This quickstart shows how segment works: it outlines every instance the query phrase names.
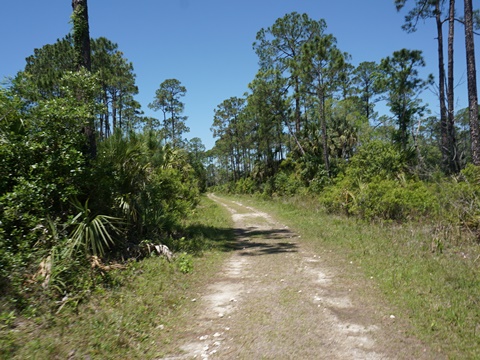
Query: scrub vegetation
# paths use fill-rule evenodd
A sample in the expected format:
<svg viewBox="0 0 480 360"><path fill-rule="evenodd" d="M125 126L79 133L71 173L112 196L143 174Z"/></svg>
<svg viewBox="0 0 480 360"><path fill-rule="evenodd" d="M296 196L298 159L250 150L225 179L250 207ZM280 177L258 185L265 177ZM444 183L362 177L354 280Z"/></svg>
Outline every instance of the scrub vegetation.
<svg viewBox="0 0 480 360"><path fill-rule="evenodd" d="M382 59L353 65L351 56L338 45L325 20L294 12L259 30L252 46L258 57L259 69L243 97L228 97L215 108L211 129L217 142L208 152L199 138L185 139L188 129L182 100L188 89L177 79L164 79L148 107L161 113L162 120L142 115L133 65L125 58L118 45L105 38L90 39L87 0L73 0L72 5L72 34L33 51L22 70L0 88L0 357L24 358L34 353L43 358L83 356L89 354L105 358L124 357L141 358L157 356L158 343L168 347L169 337L188 308L187 293L203 284L232 247L233 232L224 211L202 196L207 190L230 195L246 196L277 214L306 238L312 247L329 246L360 265L366 277L373 277L387 297L416 327L419 335L452 358L474 358L480 356L479 270L480 258L480 137L473 34L479 23L478 11L466 0L461 8L453 1L395 0L391 7L406 13L404 29L413 33L419 20L436 24L439 60L437 75L422 75L425 64L421 50L401 49ZM467 62L468 109L455 109L453 59L456 50L465 51ZM439 113L421 101L422 92L433 87L439 91ZM450 36L456 28L465 33L465 50L454 43L454 36L443 37L444 26Z"/></svg>
<svg viewBox="0 0 480 360"><path fill-rule="evenodd" d="M170 262L164 257L159 257L153 252L140 261L131 261L122 268L97 270L92 280L96 285L88 294L88 300L84 298L74 306L70 303L60 310L18 314L14 311L2 313L0 332L0 359L16 359L35 358L42 359L65 358L81 359L87 356L104 359L152 359L171 352L175 349L179 331L192 321L189 312L194 304L191 300L198 297L198 293L218 270L232 248L233 232L228 212L207 199L202 197L196 211L183 224L185 237L181 242L181 252Z"/></svg>

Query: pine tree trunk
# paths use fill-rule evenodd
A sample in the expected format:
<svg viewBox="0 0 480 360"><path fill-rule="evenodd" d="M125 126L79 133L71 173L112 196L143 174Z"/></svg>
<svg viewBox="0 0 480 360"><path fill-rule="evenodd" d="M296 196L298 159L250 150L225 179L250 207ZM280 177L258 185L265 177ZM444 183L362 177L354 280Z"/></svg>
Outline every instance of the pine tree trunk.
<svg viewBox="0 0 480 360"><path fill-rule="evenodd" d="M112 125L113 131L116 131L117 125L117 100L115 90L112 94Z"/></svg>
<svg viewBox="0 0 480 360"><path fill-rule="evenodd" d="M91 69L91 57L90 42L87 0L72 0L73 17L74 37L74 46L77 53L77 68L79 69L83 67L90 71Z"/></svg>
<svg viewBox="0 0 480 360"><path fill-rule="evenodd" d="M319 93L318 93L320 105L321 107L319 110L319 114L321 118L320 120L321 124L321 134L323 146L324 160L325 169L329 177L330 175L330 165L329 158L328 141L325 110L325 98L323 94Z"/></svg>
<svg viewBox="0 0 480 360"><path fill-rule="evenodd" d="M175 114L173 110L172 109L171 116L171 134L172 148L176 149L175 132L175 117L174 119Z"/></svg>
<svg viewBox="0 0 480 360"><path fill-rule="evenodd" d="M73 34L77 69L80 70L84 68L90 71L91 69L91 56L89 28L87 0L72 0L73 18L72 16L73 22L74 36ZM93 119L90 123L84 126L83 131L87 140L85 155L91 158L95 158L97 153L95 133Z"/></svg>
<svg viewBox="0 0 480 360"><path fill-rule="evenodd" d="M104 86L103 93L103 102L105 110L104 116L105 122L104 124L105 128L104 132L105 136L105 138L107 138L111 135L110 132L109 121L110 121L109 117L108 98L108 93L106 87L107 86Z"/></svg>
<svg viewBox="0 0 480 360"><path fill-rule="evenodd" d="M439 0L435 2L436 12L437 38L438 44L438 59L439 81L439 91L440 113L440 123L441 137L440 142L442 158L442 167L445 172L450 172L450 168L449 164L451 155L449 150L450 148L448 136L448 126L447 111L445 95L445 68L444 61L443 38L443 32L440 5Z"/></svg>
<svg viewBox="0 0 480 360"><path fill-rule="evenodd" d="M118 95L118 103L117 108L118 106L118 125L121 130L123 125L123 123L122 125L123 117L123 93L120 91ZM126 129L129 127L125 126Z"/></svg>
<svg viewBox="0 0 480 360"><path fill-rule="evenodd" d="M468 95L471 143L472 159L473 164L479 166L480 164L480 140L478 118L478 98L476 80L476 70L474 46L473 21L473 11L472 0L464 0L465 22L465 40L466 48L467 70Z"/></svg>
<svg viewBox="0 0 480 360"><path fill-rule="evenodd" d="M447 128L448 132L447 135L449 139L450 159L450 172L456 173L460 171L460 160L458 156L455 126L455 115L454 92L454 34L455 12L455 0L450 0L449 17L448 51L448 70L447 85L448 119Z"/></svg>
<svg viewBox="0 0 480 360"><path fill-rule="evenodd" d="M299 85L299 81L298 77L296 77L295 82L295 128L297 136L300 134L301 128L301 117L300 100Z"/></svg>

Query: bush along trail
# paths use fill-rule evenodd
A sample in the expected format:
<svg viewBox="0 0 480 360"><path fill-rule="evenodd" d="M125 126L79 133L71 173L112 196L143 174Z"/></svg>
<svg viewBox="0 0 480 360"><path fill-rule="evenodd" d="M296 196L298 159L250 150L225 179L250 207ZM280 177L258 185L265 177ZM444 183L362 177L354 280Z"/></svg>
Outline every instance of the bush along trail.
<svg viewBox="0 0 480 360"><path fill-rule="evenodd" d="M210 284L191 300L197 305L192 309L191 320L179 342L177 352L162 358L169 359L211 358L216 359L438 359L442 357L417 340L406 335L409 331L408 324L398 319L389 307L374 296L379 291L361 275L355 265L330 250L315 251L296 233L267 214L237 201L211 195L211 199L228 209L233 219L236 237L235 250L224 263L222 268L211 280Z"/></svg>

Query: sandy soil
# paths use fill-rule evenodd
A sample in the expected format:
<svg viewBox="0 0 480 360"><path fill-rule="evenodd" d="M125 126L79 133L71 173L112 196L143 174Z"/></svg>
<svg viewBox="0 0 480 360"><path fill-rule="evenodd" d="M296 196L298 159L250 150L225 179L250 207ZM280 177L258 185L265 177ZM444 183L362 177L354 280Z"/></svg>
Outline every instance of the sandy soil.
<svg viewBox="0 0 480 360"><path fill-rule="evenodd" d="M439 359L438 354L434 354L418 341L405 335L408 331L399 324L395 316L380 302L365 294L365 279L353 282L350 276L345 276L345 263L335 266L331 260L332 254L326 252L319 254L313 253L303 246L299 236L267 214L237 202L230 201L211 195L211 199L226 207L230 212L234 221L238 246L221 270L198 299L191 299L197 304L190 328L184 330L183 343L178 345L179 352L163 359L373 359Z"/></svg>

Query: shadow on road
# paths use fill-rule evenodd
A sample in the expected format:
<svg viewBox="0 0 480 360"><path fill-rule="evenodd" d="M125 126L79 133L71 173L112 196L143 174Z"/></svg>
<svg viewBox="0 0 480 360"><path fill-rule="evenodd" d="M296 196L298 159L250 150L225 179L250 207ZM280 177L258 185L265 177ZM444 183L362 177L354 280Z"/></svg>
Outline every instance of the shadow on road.
<svg viewBox="0 0 480 360"><path fill-rule="evenodd" d="M189 238L191 243L185 244L188 248L189 251L201 253L204 249L215 249L220 251L229 252L237 249L237 241L235 238L235 228L224 228L209 226L195 224L187 227L185 232L189 235L185 238L184 242L188 242Z"/></svg>
<svg viewBox="0 0 480 360"><path fill-rule="evenodd" d="M240 255L245 256L250 256L269 255L290 252L297 252L298 246L294 243L287 240L293 237L292 232L286 229L259 230L255 228L238 228L234 230L237 237L239 239L236 244L236 250L240 250ZM275 241L284 239L286 241Z"/></svg>
<svg viewBox="0 0 480 360"><path fill-rule="evenodd" d="M239 251L241 256L251 256L268 255L289 252L297 252L297 246L294 242L289 240L294 236L292 232L287 229L279 229L259 230L253 227L247 228L220 228L208 226L196 225L187 227L187 233L189 234L183 242L183 248L187 247L189 251L201 253L205 248L214 248L220 251L228 252L235 251ZM191 242L187 241L191 238Z"/></svg>

